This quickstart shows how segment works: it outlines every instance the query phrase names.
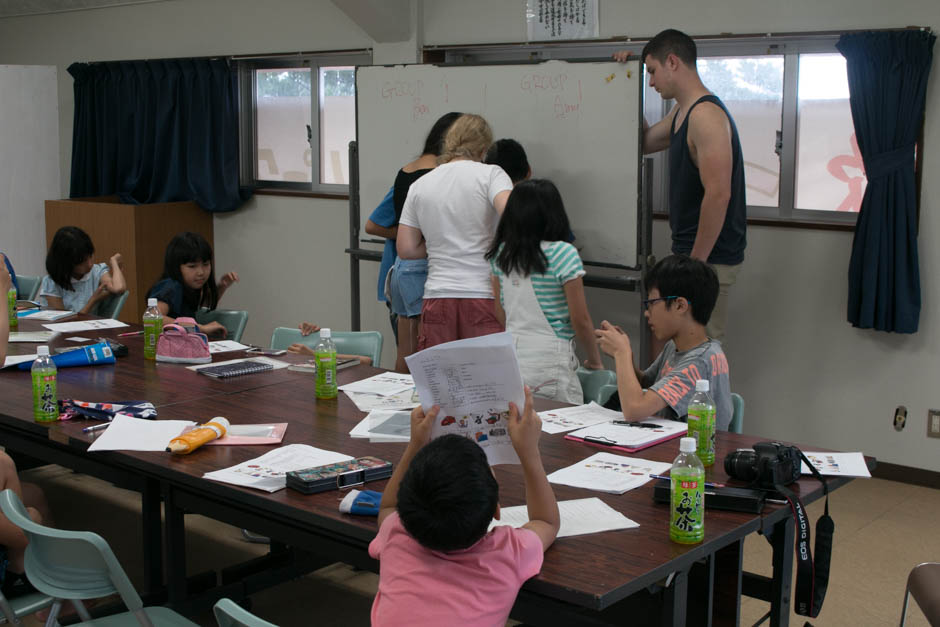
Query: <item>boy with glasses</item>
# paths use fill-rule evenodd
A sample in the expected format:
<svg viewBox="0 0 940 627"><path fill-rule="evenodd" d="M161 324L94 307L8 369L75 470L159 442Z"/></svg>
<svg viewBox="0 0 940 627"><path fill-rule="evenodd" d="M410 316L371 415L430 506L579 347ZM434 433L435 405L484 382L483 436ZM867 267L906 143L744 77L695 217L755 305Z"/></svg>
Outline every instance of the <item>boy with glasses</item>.
<svg viewBox="0 0 940 627"><path fill-rule="evenodd" d="M627 420L639 420L652 415L682 421L686 421L688 405L695 391L696 379L706 379L716 407L716 422L718 430L727 430L733 413L728 363L719 342L707 336L705 329L718 296L719 284L715 271L705 262L682 255L672 255L661 260L647 273L646 282L649 297L644 303L645 315L653 335L665 344L661 353L645 371L636 370L629 337L621 328L604 321L595 332L600 349L615 358L618 388L618 393L612 400L615 406L619 399L620 408Z"/></svg>

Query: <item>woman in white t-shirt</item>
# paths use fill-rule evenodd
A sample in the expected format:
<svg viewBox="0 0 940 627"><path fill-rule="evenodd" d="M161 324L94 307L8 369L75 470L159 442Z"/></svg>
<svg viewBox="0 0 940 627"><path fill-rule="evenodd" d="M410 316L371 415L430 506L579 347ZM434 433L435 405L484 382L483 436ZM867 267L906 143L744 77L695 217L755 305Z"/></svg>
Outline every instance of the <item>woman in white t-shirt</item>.
<svg viewBox="0 0 940 627"><path fill-rule="evenodd" d="M496 227L512 188L512 181L500 167L481 163L492 141L492 132L487 122L479 115L465 114L455 121L446 135L439 166L412 184L405 202L398 230L397 249L399 257L406 259L428 258L428 277L425 283L421 322L422 328L418 341L419 350L445 342L504 331L494 309L489 264L484 257L491 243Z"/></svg>

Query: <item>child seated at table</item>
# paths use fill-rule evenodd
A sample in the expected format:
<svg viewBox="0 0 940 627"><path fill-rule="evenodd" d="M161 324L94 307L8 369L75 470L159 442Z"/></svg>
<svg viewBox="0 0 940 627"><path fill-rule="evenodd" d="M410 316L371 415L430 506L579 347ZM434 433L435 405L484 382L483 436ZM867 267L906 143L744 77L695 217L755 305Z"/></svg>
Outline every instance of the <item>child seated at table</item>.
<svg viewBox="0 0 940 627"><path fill-rule="evenodd" d="M64 226L57 230L48 249L45 264L48 274L42 278L39 294L41 304L49 309L74 311L83 314L96 312L99 304L114 295L123 294L126 290L126 283L121 268L121 253L114 253L107 263L94 263L94 246L90 237L84 230L75 226Z"/></svg>
<svg viewBox="0 0 940 627"><path fill-rule="evenodd" d="M668 419L686 421L688 405L695 391L696 379L709 380L711 396L716 406L716 425L719 430L727 430L733 413L728 363L719 341L707 337L705 329L718 295L719 285L715 271L705 262L682 255L671 255L659 261L646 275L648 299L643 302L646 318L653 334L666 343L661 353L644 372L635 368L630 339L622 329L606 321L595 331L600 349L615 358L619 399L613 398L613 407L618 401L626 420L638 420L655 414Z"/></svg>
<svg viewBox="0 0 940 627"><path fill-rule="evenodd" d="M9 599L36 591L25 575L24 555L29 540L22 530L0 513L0 587L4 596ZM0 451L0 491L12 489L24 504L28 514L33 521L47 525L51 524L48 506L41 490L36 485L20 482L14 461L4 452Z"/></svg>
<svg viewBox="0 0 940 627"><path fill-rule="evenodd" d="M522 584L540 571L545 550L553 543L560 525L558 507L541 462L538 443L542 423L533 409L531 392L526 388L526 404L522 413L511 403L508 431L521 462L530 521L519 529L501 525L487 532L492 517L499 518L498 485L481 448L474 441L452 433L428 442L433 421L439 416L437 405L425 414L420 405L411 414L411 440L384 492L378 519L379 532L368 548L371 556L380 560L380 580L371 615L373 626L392 625L504 625Z"/></svg>

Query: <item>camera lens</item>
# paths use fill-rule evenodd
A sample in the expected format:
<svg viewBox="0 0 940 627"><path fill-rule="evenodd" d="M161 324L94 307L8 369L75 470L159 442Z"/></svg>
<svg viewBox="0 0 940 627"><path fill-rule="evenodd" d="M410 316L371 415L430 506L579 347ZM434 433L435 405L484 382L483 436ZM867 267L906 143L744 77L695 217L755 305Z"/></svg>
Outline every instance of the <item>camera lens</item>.
<svg viewBox="0 0 940 627"><path fill-rule="evenodd" d="M750 482L756 478L758 473L757 464L757 453L753 450L748 450L737 450L730 453L725 457L724 465L725 471L730 477L744 481Z"/></svg>

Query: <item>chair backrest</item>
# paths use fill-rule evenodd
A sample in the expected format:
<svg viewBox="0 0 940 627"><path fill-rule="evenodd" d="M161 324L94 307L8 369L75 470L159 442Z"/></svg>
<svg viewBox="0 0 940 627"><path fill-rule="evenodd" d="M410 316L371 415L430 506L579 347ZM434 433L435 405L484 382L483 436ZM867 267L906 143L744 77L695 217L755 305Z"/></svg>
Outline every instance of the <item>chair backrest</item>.
<svg viewBox="0 0 940 627"><path fill-rule="evenodd" d="M84 599L97 598L117 593L131 612L139 611L143 606L141 599L105 540L93 532L70 531L55 529L38 524L32 520L15 492L8 489L0 493L0 509L9 521L24 530L29 542L25 555L26 575L33 586L42 593L60 599Z"/></svg>
<svg viewBox="0 0 940 627"><path fill-rule="evenodd" d="M205 324L211 322L216 321L223 325L227 332L226 339L240 342L248 320L248 312L243 310L233 310L217 309L213 310L201 309L196 313L195 318L198 324Z"/></svg>
<svg viewBox="0 0 940 627"><path fill-rule="evenodd" d="M18 290L17 298L25 300L35 300L39 291L41 283L41 277L35 276L22 275L18 274L17 276Z"/></svg>
<svg viewBox="0 0 940 627"><path fill-rule="evenodd" d="M366 356L372 359L372 365L378 367L381 358L383 339L381 333L374 331L331 331L333 341L337 348L337 353ZM278 327L273 332L271 342L271 349L285 349L293 343L301 343L313 348L320 340L319 331L303 337L298 329L285 327Z"/></svg>
<svg viewBox="0 0 940 627"><path fill-rule="evenodd" d="M617 390L616 383L616 373L609 370L590 370L583 368L578 368L577 372L581 385L585 404L593 401L601 405L607 402L612 394Z"/></svg>
<svg viewBox="0 0 940 627"><path fill-rule="evenodd" d="M97 311L97 315L106 318L116 319L119 315L129 295L129 291L125 290L122 294L113 294L108 298L98 304Z"/></svg>
<svg viewBox="0 0 940 627"><path fill-rule="evenodd" d="M216 603L213 609L219 627L277 627L277 625L261 619L246 610L228 598L223 598Z"/></svg>
<svg viewBox="0 0 940 627"><path fill-rule="evenodd" d="M732 419L727 430L732 433L743 433L743 424L744 408L745 404L742 396L736 393L731 393L733 408L733 412Z"/></svg>

